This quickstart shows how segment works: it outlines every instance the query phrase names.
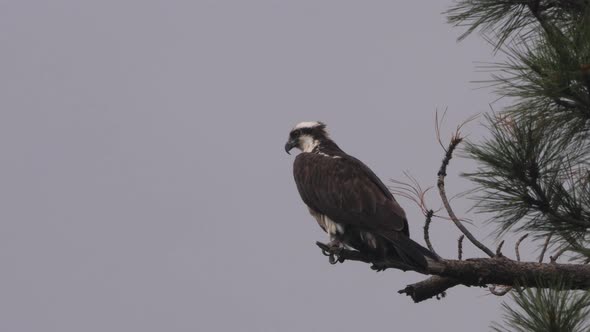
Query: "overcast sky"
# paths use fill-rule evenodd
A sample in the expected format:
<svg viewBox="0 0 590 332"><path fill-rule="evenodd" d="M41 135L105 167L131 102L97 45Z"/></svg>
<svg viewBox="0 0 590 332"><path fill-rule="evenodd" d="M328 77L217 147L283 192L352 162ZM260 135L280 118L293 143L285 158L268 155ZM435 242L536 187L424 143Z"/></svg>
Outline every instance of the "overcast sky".
<svg viewBox="0 0 590 332"><path fill-rule="evenodd" d="M455 41L461 31L446 24L442 13L451 1L299 1L69 0L37 1L0 0L0 330L13 332L196 331L483 331L500 316L499 299L482 289L458 287L450 290L446 299L416 304L396 291L425 277L393 270L376 274L367 265L353 262L332 266L313 243L326 238L299 198L292 176L292 158L283 149L290 128L299 121L320 120L326 122L334 140L346 151L367 163L386 182L408 170L425 185L433 185L442 154L434 135L434 110L448 108L448 120L443 132L447 139L455 125L474 114L487 111L495 95L468 82L488 77L476 69L475 62L492 60L491 49L476 35L459 44ZM456 257L457 230L446 221L435 220L431 236L438 251L446 257ZM474 166L465 160L452 159L448 187L451 195L468 189L470 184L455 175ZM412 237L422 243L423 216L410 201L399 199L409 216ZM471 229L479 235L487 235L479 217L464 213L472 203L463 198L455 201L459 214L475 219ZM476 138L486 133L476 122L466 130ZM481 255L466 243L467 256ZM435 209L439 204L434 194L429 201Z"/></svg>

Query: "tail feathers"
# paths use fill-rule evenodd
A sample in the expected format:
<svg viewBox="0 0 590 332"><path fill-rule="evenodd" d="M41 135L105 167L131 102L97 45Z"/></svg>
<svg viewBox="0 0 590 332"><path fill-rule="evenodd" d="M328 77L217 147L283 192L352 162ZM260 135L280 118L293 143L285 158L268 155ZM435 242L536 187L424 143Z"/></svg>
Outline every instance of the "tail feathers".
<svg viewBox="0 0 590 332"><path fill-rule="evenodd" d="M391 242L397 253L403 262L409 265L423 270L427 268L428 264L427 260L439 261L440 259L438 256L403 234L396 232L391 232L387 234L383 234L381 235Z"/></svg>

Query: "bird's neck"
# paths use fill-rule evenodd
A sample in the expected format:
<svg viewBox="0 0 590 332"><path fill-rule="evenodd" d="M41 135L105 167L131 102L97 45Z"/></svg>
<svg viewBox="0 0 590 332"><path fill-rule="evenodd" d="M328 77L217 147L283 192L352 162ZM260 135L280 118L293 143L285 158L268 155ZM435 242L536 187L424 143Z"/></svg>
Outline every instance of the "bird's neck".
<svg viewBox="0 0 590 332"><path fill-rule="evenodd" d="M338 146L335 142L328 138L319 138L321 139L316 139L312 149L308 152L328 155L331 156L340 156L345 154Z"/></svg>

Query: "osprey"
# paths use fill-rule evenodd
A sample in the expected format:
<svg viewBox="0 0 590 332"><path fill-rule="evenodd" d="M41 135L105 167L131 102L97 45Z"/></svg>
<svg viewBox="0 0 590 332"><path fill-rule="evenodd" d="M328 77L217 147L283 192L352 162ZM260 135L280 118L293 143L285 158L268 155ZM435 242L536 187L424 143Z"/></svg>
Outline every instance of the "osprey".
<svg viewBox="0 0 590 332"><path fill-rule="evenodd" d="M405 213L384 184L364 163L342 151L328 135L325 124L321 122L301 122L292 129L285 147L287 153L295 147L302 151L295 159L293 169L294 177L300 196L319 225L331 238L330 246L340 248L348 246L377 258L386 258L400 261L418 269L427 268L427 259L438 260L437 256L409 238L409 229Z"/></svg>

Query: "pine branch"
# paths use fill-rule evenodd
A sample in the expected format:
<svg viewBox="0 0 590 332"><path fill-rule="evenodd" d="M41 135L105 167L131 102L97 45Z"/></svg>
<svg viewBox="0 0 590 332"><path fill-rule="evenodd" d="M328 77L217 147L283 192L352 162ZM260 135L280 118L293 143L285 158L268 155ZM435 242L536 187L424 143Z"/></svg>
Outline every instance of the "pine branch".
<svg viewBox="0 0 590 332"><path fill-rule="evenodd" d="M590 327L588 317L590 310L590 293L583 291L569 291L568 282L560 279L538 281L545 287L524 289L518 288L512 294L512 303L503 302L502 306L504 311L504 324L508 329L497 323L492 324L493 331L516 331L520 332L537 331L587 331Z"/></svg>
<svg viewBox="0 0 590 332"><path fill-rule="evenodd" d="M430 240L430 235L429 231L431 222L432 222L432 218L434 214L434 210L428 210L426 214L425 224L423 229L424 231L424 237L425 243L426 243L429 250L433 253L438 256Z"/></svg>
<svg viewBox="0 0 590 332"><path fill-rule="evenodd" d="M436 296L448 289L458 285L484 287L490 284L496 284L510 286L535 287L543 287L538 280L553 280L558 277L569 282L569 289L590 289L590 265L582 264L566 264L550 263L520 262L504 258L476 258L464 260L443 260L436 262L430 262L426 270L418 270L398 262L375 260L368 256L355 250L331 248L325 244L318 242L317 244L322 250L338 256L341 263L347 260L371 263L374 270L381 270L392 268L404 271L412 271L431 276L427 279L407 286L398 293L408 295L416 302L420 302Z"/></svg>
<svg viewBox="0 0 590 332"><path fill-rule="evenodd" d="M554 239L575 246L590 227L590 187L581 158L584 154L580 149L581 144L571 147L576 142L572 140L565 142L559 131L547 126L548 121L540 121L538 117L529 116L520 118L513 118L509 115L487 117L493 137L477 144L468 143L466 149L469 155L481 164L475 173L463 174L479 185L477 209L482 212L494 213L491 220L500 224L499 235L515 227L517 231L533 232L538 236L549 233L555 233ZM576 162L573 158L581 159Z"/></svg>
<svg viewBox="0 0 590 332"><path fill-rule="evenodd" d="M462 140L459 134L460 126L453 136L446 151L439 170L438 173L438 179L437 184L442 202L449 215L449 216L456 226L473 244L484 252L490 257L494 257L494 253L474 237L461 222L454 212L447 197L445 189L445 183L446 171L454 151Z"/></svg>

